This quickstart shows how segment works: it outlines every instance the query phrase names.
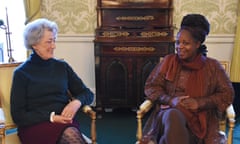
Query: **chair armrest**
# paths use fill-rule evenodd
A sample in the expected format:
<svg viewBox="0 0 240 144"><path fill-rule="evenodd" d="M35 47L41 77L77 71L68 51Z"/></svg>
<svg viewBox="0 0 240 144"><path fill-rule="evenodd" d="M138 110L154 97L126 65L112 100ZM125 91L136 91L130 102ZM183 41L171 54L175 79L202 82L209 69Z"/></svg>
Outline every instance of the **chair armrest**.
<svg viewBox="0 0 240 144"><path fill-rule="evenodd" d="M87 114L92 118L90 119L96 119L96 112L90 107L92 106L86 105L84 107L83 105L82 111Z"/></svg>
<svg viewBox="0 0 240 144"><path fill-rule="evenodd" d="M0 108L0 125L5 124L5 116L2 108Z"/></svg>
<svg viewBox="0 0 240 144"><path fill-rule="evenodd" d="M17 128L17 125L13 123L9 124L10 123L6 123L5 115L3 110L0 106L0 129L5 129L5 130Z"/></svg>
<svg viewBox="0 0 240 144"><path fill-rule="evenodd" d="M227 108L226 113L227 111L227 116L229 121L234 121L235 123L235 115L236 115L232 104Z"/></svg>
<svg viewBox="0 0 240 144"><path fill-rule="evenodd" d="M144 114L148 112L152 107L153 103L149 100L145 100L140 106L139 108L139 112L143 113Z"/></svg>
<svg viewBox="0 0 240 144"><path fill-rule="evenodd" d="M85 105L84 107L83 105L82 111L88 115L90 116L91 120L91 136L92 144L96 144L96 113L89 105Z"/></svg>
<svg viewBox="0 0 240 144"><path fill-rule="evenodd" d="M137 128L137 132L136 136L137 138L137 142L135 143L140 143L140 142L142 138L142 119L147 112L152 108L153 104L150 100L145 100L140 106L138 111L137 112L137 124L138 124Z"/></svg>

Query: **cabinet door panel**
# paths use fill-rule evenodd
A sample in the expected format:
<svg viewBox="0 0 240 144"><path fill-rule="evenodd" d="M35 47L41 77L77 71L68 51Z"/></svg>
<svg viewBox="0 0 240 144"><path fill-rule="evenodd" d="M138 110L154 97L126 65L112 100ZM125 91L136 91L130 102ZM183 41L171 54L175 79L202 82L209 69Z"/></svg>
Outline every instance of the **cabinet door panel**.
<svg viewBox="0 0 240 144"><path fill-rule="evenodd" d="M132 89L132 81L130 80L132 76L132 60L131 58L127 58L115 57L114 58L108 57L102 57L101 60L100 81L100 94L98 94L99 100L104 107L114 107L118 105L120 105L124 107L129 105L130 104L132 95L130 89Z"/></svg>

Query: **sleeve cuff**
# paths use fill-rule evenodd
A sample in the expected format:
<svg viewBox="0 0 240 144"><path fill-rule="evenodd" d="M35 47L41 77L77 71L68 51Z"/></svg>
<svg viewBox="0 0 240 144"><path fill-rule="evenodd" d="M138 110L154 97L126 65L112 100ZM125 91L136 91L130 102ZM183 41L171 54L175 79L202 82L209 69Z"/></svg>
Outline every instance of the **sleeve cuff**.
<svg viewBox="0 0 240 144"><path fill-rule="evenodd" d="M55 112L51 112L50 115L50 122L54 123L52 122L54 122L53 117L55 114Z"/></svg>

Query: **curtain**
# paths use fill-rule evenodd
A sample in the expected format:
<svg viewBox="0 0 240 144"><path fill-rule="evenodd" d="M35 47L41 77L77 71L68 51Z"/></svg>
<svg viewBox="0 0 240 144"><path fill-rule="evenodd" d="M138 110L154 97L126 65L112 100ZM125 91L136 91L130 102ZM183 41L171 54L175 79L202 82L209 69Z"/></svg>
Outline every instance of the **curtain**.
<svg viewBox="0 0 240 144"><path fill-rule="evenodd" d="M240 2L238 2L238 7L237 20L237 24L235 40L234 45L232 58L230 74L230 78L232 82L240 82Z"/></svg>
<svg viewBox="0 0 240 144"><path fill-rule="evenodd" d="M29 22L41 17L41 0L24 0L24 5L25 9L26 19L25 24L29 23Z"/></svg>
<svg viewBox="0 0 240 144"><path fill-rule="evenodd" d="M41 17L41 0L22 0L24 1L24 5L26 18L25 25L30 22L36 19ZM27 52L27 58L31 53L33 51L29 50Z"/></svg>

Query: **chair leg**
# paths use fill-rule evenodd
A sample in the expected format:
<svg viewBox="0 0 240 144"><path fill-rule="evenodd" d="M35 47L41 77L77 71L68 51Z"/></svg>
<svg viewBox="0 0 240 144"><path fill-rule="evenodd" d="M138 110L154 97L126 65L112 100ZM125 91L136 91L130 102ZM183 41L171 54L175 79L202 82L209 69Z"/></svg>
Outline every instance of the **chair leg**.
<svg viewBox="0 0 240 144"><path fill-rule="evenodd" d="M5 136L5 132L2 136L1 140L2 144L5 144L5 138L6 140Z"/></svg>
<svg viewBox="0 0 240 144"><path fill-rule="evenodd" d="M84 112L88 114L91 118L91 136L92 144L96 144L96 112L92 110L93 109L89 106L84 106L83 109Z"/></svg>
<svg viewBox="0 0 240 144"><path fill-rule="evenodd" d="M136 144L139 144L142 138L142 113L139 111L137 111L137 126L138 124L137 129L137 135L136 133L137 140Z"/></svg>
<svg viewBox="0 0 240 144"><path fill-rule="evenodd" d="M229 129L228 133L227 144L233 144L233 131L235 124L235 120L233 119L231 120L230 118L229 123Z"/></svg>
<svg viewBox="0 0 240 144"><path fill-rule="evenodd" d="M5 141L6 137L5 139L6 134L5 130L6 131L5 127L4 127L0 129L0 134L1 140L1 144L5 144Z"/></svg>
<svg viewBox="0 0 240 144"><path fill-rule="evenodd" d="M92 143L95 144L96 144L96 113L95 115L95 119L92 119L91 128L91 135Z"/></svg>

